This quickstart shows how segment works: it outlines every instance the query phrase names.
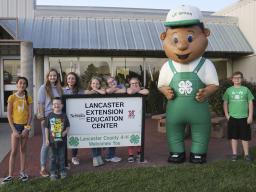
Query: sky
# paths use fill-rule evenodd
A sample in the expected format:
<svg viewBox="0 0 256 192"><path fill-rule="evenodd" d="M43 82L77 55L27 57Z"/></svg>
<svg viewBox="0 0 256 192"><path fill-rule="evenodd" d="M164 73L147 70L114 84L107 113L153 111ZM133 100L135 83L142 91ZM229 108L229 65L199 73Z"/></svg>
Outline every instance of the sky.
<svg viewBox="0 0 256 192"><path fill-rule="evenodd" d="M213 12L219 11L228 6L235 3L236 2L240 0L37 0L37 4L40 5L58 5L79 6L90 6L111 7L120 7L139 8L143 8L164 9L169 9L183 4L190 5L198 7L201 11L215 11Z"/></svg>

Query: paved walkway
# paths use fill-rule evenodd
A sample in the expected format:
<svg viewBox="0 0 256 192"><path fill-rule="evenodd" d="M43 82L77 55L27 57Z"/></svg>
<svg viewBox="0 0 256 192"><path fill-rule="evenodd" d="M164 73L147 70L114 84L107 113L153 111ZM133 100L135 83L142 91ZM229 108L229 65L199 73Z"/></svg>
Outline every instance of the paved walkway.
<svg viewBox="0 0 256 192"><path fill-rule="evenodd" d="M137 166L151 166L168 165L167 160L168 156L168 152L165 134L157 132L156 126L156 122L150 119L147 119L145 132L146 136L145 147L145 159L149 162L144 164L132 163L127 163L127 147L121 147L117 149L117 155L123 158L122 162L116 163L107 163L103 166L95 168L92 166L91 153L90 149L83 149L79 150L79 156L81 164L77 166L72 165L71 168L70 173L79 172L83 172L95 170L110 170L114 168L131 168ZM31 177L35 177L39 176L40 165L39 162L41 142L41 137L39 133L39 129L37 129L34 137L29 139L28 146L27 155L28 159L27 166L27 172ZM227 159L227 155L230 154L230 147L228 142L225 138L219 139L211 138L210 140L208 154L208 162L212 162L218 160ZM8 164L9 154L7 154L0 164L0 178L6 176L8 173ZM189 155L189 153L191 141L192 140L188 139L186 140L187 158ZM18 176L19 164L19 154L16 161L15 175L16 173ZM253 145L256 145L256 134L253 134ZM69 151L69 160L71 155ZM7 145L4 144L0 146Z"/></svg>

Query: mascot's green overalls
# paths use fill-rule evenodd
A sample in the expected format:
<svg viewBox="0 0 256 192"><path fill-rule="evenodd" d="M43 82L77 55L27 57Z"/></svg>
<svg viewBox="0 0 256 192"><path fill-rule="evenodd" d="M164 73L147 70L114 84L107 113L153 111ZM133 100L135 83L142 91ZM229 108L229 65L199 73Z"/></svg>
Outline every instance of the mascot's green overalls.
<svg viewBox="0 0 256 192"><path fill-rule="evenodd" d="M198 156L198 162L201 163L205 162L211 126L210 121L210 115L208 107L208 101L201 102L196 101L195 97L198 90L205 87L204 83L200 79L197 74L200 69L204 63L205 58L201 58L201 59L196 67L193 72L177 72L171 60L169 61L169 65L173 73L174 74L169 86L174 90L175 96L173 100L169 100L167 106L167 133L169 148L171 152L170 161L177 162L177 163L185 161L184 132L185 127L188 123L191 127L192 141L191 155L192 154L195 161L198 153L202 156Z"/></svg>

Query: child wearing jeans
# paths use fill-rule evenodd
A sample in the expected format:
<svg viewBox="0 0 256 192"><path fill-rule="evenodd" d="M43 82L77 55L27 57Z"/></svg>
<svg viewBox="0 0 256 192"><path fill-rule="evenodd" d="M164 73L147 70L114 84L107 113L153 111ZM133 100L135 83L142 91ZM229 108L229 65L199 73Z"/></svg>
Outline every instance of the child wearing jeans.
<svg viewBox="0 0 256 192"><path fill-rule="evenodd" d="M63 89L63 94L66 95L64 94L68 95L83 94L80 90L80 83L79 76L74 72L69 72L66 77L65 81L65 85L66 85ZM79 159L77 156L78 152L78 148L73 148L72 151L72 160L71 160L74 165L78 165L80 164Z"/></svg>
<svg viewBox="0 0 256 192"><path fill-rule="evenodd" d="M55 97L52 102L52 106L53 110L47 117L45 123L45 127L46 145L49 146L49 155L50 175L50 179L52 180L56 180L57 178L57 172L59 172L61 178L65 178L67 174L66 175L65 162L65 145L64 138L67 134L70 128L70 124L68 119L66 115L62 111L63 106L62 101L60 97Z"/></svg>
<svg viewBox="0 0 256 192"><path fill-rule="evenodd" d="M134 94L138 93L144 95L148 95L149 93L148 89L143 88L140 86L140 82L138 78L136 77L132 77L129 82L130 86L131 87L127 88L127 94ZM128 162L134 162L135 160L139 161L140 157L141 149L140 147L129 146L131 147L128 147L128 153L129 157L128 158ZM138 153L137 154L137 157L134 156L134 152Z"/></svg>
<svg viewBox="0 0 256 192"><path fill-rule="evenodd" d="M28 181L28 176L25 172L26 153L27 143L31 123L32 115L32 97L28 95L26 89L28 86L28 82L27 78L23 77L18 77L16 83L17 88L17 92L16 92L8 97L7 114L8 119L11 130L12 128L11 141L11 150L9 162L9 175L2 181L2 185L3 184L7 183L13 180L13 176L14 166L15 160L19 145L20 145L20 171L19 180L24 181Z"/></svg>
<svg viewBox="0 0 256 192"><path fill-rule="evenodd" d="M243 79L243 75L240 71L233 73L232 78L233 86L227 89L223 97L224 102L223 106L225 115L228 121L228 138L231 142L232 154L232 161L236 161L238 158L237 152L238 140L241 140L243 148L244 153L244 157L247 162L251 162L252 160L249 154L249 140L251 140L251 132L250 125L253 119L253 100L254 98L250 90L246 87L241 85Z"/></svg>
<svg viewBox="0 0 256 192"><path fill-rule="evenodd" d="M86 91L85 89L85 94L100 94L105 95L106 93L105 89L101 88L101 79L98 77L92 77L88 85L88 89ZM102 148L92 148L91 151L92 149L93 162L93 166L96 167L100 166L104 164L102 157Z"/></svg>
<svg viewBox="0 0 256 192"><path fill-rule="evenodd" d="M122 85L117 83L117 80L113 77L110 76L106 78L107 84L106 93L109 94L117 94L126 93L126 89L125 86ZM122 159L119 157L118 157L115 155L116 147L111 147L107 148L107 154L105 160L105 161L109 162L113 162L116 163L121 161Z"/></svg>
<svg viewBox="0 0 256 192"><path fill-rule="evenodd" d="M53 69L50 69L46 76L46 80L44 84L39 88L38 95L38 108L37 119L41 121L42 139L42 143L40 155L40 165L41 163L40 175L43 177L48 177L49 175L48 170L47 172L46 168L48 153L48 147L45 142L45 126L44 128L45 122L45 117L47 117L52 110L52 98L57 97L61 97L61 96L63 92L60 81L60 78L56 69L52 68Z"/></svg>

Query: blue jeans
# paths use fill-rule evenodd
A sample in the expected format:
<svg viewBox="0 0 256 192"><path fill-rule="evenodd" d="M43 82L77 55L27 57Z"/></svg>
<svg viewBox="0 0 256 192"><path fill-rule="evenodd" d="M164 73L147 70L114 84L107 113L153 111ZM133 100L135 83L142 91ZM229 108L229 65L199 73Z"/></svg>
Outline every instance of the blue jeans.
<svg viewBox="0 0 256 192"><path fill-rule="evenodd" d="M116 147L109 147L108 150L107 155L107 159L111 159L111 158L115 157L115 155Z"/></svg>
<svg viewBox="0 0 256 192"><path fill-rule="evenodd" d="M92 156L94 157L101 156L101 154L102 148L92 148Z"/></svg>
<svg viewBox="0 0 256 192"><path fill-rule="evenodd" d="M51 175L55 175L59 167L60 174L61 173L65 173L65 143L63 142L59 143L51 143L49 149L49 161L50 173Z"/></svg>
<svg viewBox="0 0 256 192"><path fill-rule="evenodd" d="M47 167L46 166L48 154L49 146L47 146L45 142L46 142L45 139L45 132L44 121L41 121L41 125L42 137L42 143L40 155L40 162L41 166Z"/></svg>

